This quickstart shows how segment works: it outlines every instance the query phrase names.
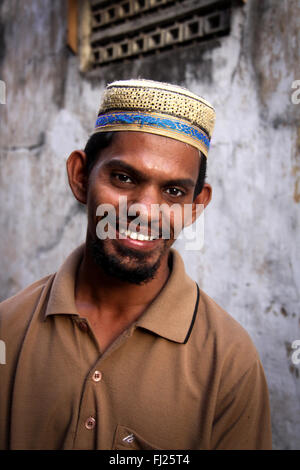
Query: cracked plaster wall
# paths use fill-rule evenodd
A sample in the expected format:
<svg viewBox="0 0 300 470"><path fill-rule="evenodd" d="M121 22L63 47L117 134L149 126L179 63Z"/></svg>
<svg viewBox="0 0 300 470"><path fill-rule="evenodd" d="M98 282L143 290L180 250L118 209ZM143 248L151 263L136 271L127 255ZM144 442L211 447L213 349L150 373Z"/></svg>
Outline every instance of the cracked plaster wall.
<svg viewBox="0 0 300 470"><path fill-rule="evenodd" d="M188 271L200 286L248 330L261 356L270 388L274 449L300 449L300 367L291 363L291 342L300 338L300 230L300 105L291 104L292 81L300 79L299 58L300 7L298 0L249 0L246 7L234 9L231 34L221 40L219 46L204 50L195 46L100 70L93 74L81 74L78 69L78 58L66 49L66 3L59 0L34 0L30 1L2 0L0 4L0 78L6 82L7 92L6 105L0 105L0 159L1 241L0 298L5 299L33 281L56 270L71 250L85 239L85 211L73 198L67 184L65 162L71 150L83 147L95 120L101 92L107 81L140 76L182 84L204 96L216 106L217 121L208 163L208 180L213 186L213 199L205 214L205 244L201 252L185 252L182 242L177 245L185 260Z"/></svg>

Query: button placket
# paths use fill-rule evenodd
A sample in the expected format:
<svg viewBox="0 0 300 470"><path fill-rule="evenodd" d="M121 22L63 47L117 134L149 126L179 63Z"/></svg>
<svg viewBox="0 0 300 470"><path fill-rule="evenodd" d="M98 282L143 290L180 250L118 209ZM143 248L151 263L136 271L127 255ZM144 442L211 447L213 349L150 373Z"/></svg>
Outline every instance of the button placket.
<svg viewBox="0 0 300 470"><path fill-rule="evenodd" d="M101 419L101 413L98 417L98 410L101 409L101 398L106 388L104 381L105 372L99 370L105 360L115 351L131 336L135 329L135 327L131 326L129 331L124 332L118 340L114 343L112 348L109 347L104 353L100 353L97 360L94 364L93 368L89 371L87 379L84 384L82 398L80 405L78 425L74 439L74 448L81 448L82 445L92 448L95 444L94 440L96 437L99 441L99 434L96 430L102 426ZM77 318L76 323L79 328L88 332L91 337L93 337L93 331L90 327L88 322L83 318ZM130 436L123 444L130 446L134 444L135 439L134 436ZM97 387L97 392L95 395L95 387ZM96 399L96 406L93 405ZM83 325L80 328L79 324Z"/></svg>

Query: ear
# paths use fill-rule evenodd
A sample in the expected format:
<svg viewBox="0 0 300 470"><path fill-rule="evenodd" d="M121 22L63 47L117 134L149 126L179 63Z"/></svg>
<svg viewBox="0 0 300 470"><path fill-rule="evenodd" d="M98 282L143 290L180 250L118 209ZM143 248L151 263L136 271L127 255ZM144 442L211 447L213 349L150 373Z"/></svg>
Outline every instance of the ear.
<svg viewBox="0 0 300 470"><path fill-rule="evenodd" d="M73 193L73 194L78 201L86 205L87 197L87 181L86 160L87 158L85 153L81 150L76 150L71 153L66 163L69 184Z"/></svg>
<svg viewBox="0 0 300 470"><path fill-rule="evenodd" d="M211 201L212 195L212 188L210 184L206 183L205 183L202 190L197 196L194 200L192 204L192 218L191 222L186 225L189 225L193 223L194 223L197 218L198 218L209 203Z"/></svg>

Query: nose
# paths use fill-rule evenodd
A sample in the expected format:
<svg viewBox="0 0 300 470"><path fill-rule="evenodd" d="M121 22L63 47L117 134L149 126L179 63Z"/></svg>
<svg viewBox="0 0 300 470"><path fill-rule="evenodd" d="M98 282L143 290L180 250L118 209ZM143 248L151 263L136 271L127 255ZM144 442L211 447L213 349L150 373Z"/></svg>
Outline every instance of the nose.
<svg viewBox="0 0 300 470"><path fill-rule="evenodd" d="M150 223L159 223L159 217L158 220L153 220L153 214L156 212L152 209L161 204L162 200L160 190L156 186L152 185L147 185L146 187L140 188L135 192L134 196L128 203L128 217L135 217L139 216L140 220L143 225L150 225ZM152 218L150 217L152 212Z"/></svg>

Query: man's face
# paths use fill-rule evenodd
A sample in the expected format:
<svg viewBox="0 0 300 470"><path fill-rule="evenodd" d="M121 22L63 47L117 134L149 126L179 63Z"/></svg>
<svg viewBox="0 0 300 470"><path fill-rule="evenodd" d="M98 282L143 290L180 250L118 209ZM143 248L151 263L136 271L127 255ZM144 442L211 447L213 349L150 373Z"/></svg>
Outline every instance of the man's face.
<svg viewBox="0 0 300 470"><path fill-rule="evenodd" d="M88 219L88 227L87 244L91 249L94 258L107 273L120 279L139 284L152 279L162 262L167 262L169 250L174 241L174 218L171 212L170 225L170 235L168 239L164 239L163 228L163 218L162 214L152 210L155 204L171 206L175 204L183 208L184 204L192 204L194 191L198 175L200 163L199 153L195 148L173 139L141 132L123 132L116 132L111 145L104 149L89 175L87 193ZM102 204L109 204L114 207L116 216L116 238L102 240L97 236L96 229L98 223L103 217L96 215L97 207ZM141 204L139 212L132 216L120 211L120 196L126 197L128 211L133 204ZM140 223L135 230L128 231L137 215ZM144 240L136 239L142 233ZM150 235L154 235L156 239L149 240Z"/></svg>

